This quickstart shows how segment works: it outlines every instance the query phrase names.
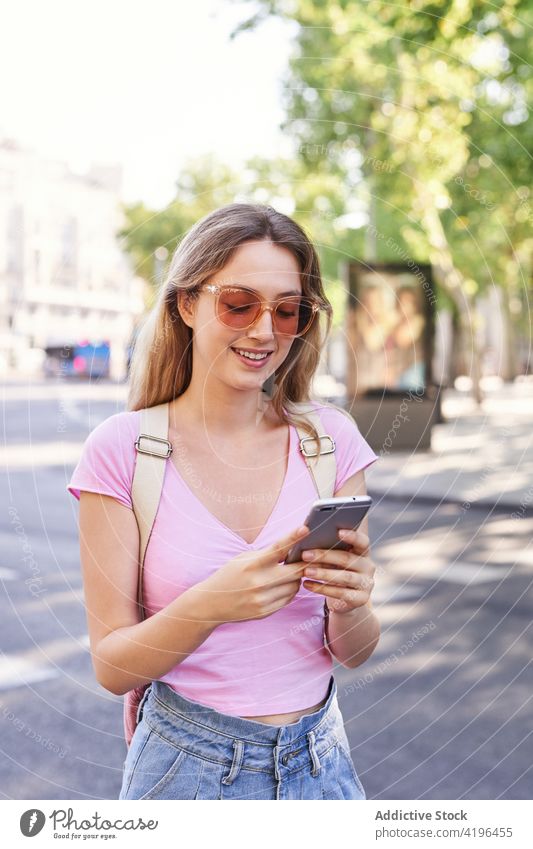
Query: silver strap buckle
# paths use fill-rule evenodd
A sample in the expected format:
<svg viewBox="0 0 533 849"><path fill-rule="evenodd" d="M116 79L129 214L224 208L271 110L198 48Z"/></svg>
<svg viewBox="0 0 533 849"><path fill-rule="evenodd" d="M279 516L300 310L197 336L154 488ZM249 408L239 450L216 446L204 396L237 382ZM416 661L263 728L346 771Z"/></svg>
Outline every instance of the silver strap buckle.
<svg viewBox="0 0 533 849"><path fill-rule="evenodd" d="M149 435L145 434L140 434L138 438L135 442L135 447L138 452L154 456L160 457L164 459L168 458L171 455L173 448L172 444L167 440ZM141 439L147 439L157 443L161 443L167 447L159 451L150 450L141 446Z"/></svg>
<svg viewBox="0 0 533 849"><path fill-rule="evenodd" d="M314 457L318 455L334 453L336 448L334 439L329 435L319 435L321 451L317 453L316 448L313 452L308 450L304 447L304 443L311 442L316 446L316 441L311 437L302 438L299 443L302 454L306 457ZM324 439L329 441L330 447L323 448L322 441Z"/></svg>

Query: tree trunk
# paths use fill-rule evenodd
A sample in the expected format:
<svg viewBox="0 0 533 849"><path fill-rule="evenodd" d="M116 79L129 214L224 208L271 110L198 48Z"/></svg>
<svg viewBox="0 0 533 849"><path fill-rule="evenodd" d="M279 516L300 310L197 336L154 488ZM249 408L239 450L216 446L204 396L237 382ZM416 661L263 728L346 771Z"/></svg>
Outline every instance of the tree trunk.
<svg viewBox="0 0 533 849"><path fill-rule="evenodd" d="M468 297L464 279L454 263L450 248L432 195L418 181L413 181L421 208L424 210L421 223L426 233L430 247L430 259L438 280L454 300L459 312L461 327L469 342L472 356L470 375L472 382L472 394L477 404L481 403L483 399L480 383L481 373L481 365L475 318L475 302Z"/></svg>
<svg viewBox="0 0 533 849"><path fill-rule="evenodd" d="M504 366L502 376L504 380L512 381L518 375L518 360L516 346L516 342L517 334L513 325L513 319L510 313L507 292L502 288L499 300L502 319L503 333L502 347L504 352Z"/></svg>

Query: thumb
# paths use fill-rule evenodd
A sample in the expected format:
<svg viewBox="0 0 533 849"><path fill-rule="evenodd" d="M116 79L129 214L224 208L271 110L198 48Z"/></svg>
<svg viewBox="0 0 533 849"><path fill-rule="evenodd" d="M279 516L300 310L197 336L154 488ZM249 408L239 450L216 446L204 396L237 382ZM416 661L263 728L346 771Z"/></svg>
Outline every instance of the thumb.
<svg viewBox="0 0 533 849"><path fill-rule="evenodd" d="M298 541L306 536L310 531L309 526L303 525L280 539L264 550L264 555L261 561L264 565L274 562L276 563L285 559L289 551Z"/></svg>

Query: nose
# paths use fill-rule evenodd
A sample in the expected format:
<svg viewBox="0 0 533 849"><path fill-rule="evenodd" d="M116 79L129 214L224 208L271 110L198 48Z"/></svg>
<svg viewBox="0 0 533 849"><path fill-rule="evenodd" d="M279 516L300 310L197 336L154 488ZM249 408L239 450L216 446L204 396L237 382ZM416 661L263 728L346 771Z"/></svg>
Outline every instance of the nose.
<svg viewBox="0 0 533 849"><path fill-rule="evenodd" d="M273 327L272 314L270 310L265 309L259 317L256 322L250 330L249 335L263 339L273 339Z"/></svg>

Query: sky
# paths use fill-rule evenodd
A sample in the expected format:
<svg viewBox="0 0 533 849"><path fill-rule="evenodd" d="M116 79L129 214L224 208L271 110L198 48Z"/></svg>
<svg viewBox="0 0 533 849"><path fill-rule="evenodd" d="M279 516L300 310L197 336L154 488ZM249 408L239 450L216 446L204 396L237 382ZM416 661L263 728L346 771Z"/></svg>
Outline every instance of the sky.
<svg viewBox="0 0 533 849"><path fill-rule="evenodd" d="M0 54L0 137L12 138L46 156L67 162L75 171L84 172L92 163L121 163L124 169L124 201L141 201L158 208L173 200L175 179L188 157L209 152L230 165L238 165L253 155L272 157L291 154L291 144L278 127L284 116L281 103L281 82L290 52L290 30L279 21L267 21L257 30L228 40L233 25L251 15L255 4L222 0L153 0L149 3L136 0L46 0L18 0L2 10L3 45Z"/></svg>

